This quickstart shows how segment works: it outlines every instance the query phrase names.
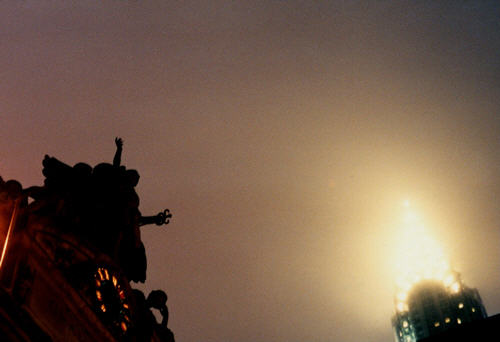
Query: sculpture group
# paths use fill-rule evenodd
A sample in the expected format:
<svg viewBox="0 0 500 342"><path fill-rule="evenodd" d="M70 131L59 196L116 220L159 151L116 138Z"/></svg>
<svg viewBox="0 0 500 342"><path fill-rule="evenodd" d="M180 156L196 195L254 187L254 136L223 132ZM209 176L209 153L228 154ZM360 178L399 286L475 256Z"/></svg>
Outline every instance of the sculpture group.
<svg viewBox="0 0 500 342"><path fill-rule="evenodd" d="M140 234L141 225L154 223L160 225L168 223L172 215L167 209L154 216L143 216L139 210L139 197L135 190L139 180L139 173L120 164L123 145L122 139L116 138L115 142L117 149L112 163L101 163L93 167L85 163L80 163L70 166L53 157L45 155L42 172L45 177L44 186L33 186L25 189L15 180L4 181L0 176L0 201L17 200L20 206L28 209L31 215L46 218L64 234L75 236L77 240L103 254L108 256L129 281L145 282L147 265L145 249ZM142 327L144 337L150 336L154 330L157 336L163 341L174 341L173 334L167 327L168 322L167 295L161 290L152 291L147 298L138 290L133 290L132 295L137 310L143 313L137 325ZM158 309L163 318L161 323L157 323L150 309ZM28 205L29 197L33 201Z"/></svg>

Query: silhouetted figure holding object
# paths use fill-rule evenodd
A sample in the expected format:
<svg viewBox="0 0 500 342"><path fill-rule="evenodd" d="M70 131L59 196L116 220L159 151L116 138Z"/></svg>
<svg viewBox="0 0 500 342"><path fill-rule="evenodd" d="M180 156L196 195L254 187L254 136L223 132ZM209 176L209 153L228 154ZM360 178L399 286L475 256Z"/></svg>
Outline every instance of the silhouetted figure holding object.
<svg viewBox="0 0 500 342"><path fill-rule="evenodd" d="M35 200L30 206L31 211L51 218L56 226L60 227L63 231L75 233L91 242L102 252L113 258L123 269L128 279L137 282L144 282L146 277L146 269L147 265L145 251L140 235L140 227L147 224L167 224L172 216L168 209L155 216L142 216L139 210L139 197L135 190L140 177L138 171L121 166L121 160L123 149L123 140L117 136L115 140L116 150L112 163L101 163L93 167L84 163L77 163L72 167L53 157L46 155L43 162L44 187L31 187L21 191Z"/></svg>
<svg viewBox="0 0 500 342"><path fill-rule="evenodd" d="M116 326L116 322L110 318L118 312L117 308L129 309L125 304L118 306L116 292L111 296L101 291L101 286L108 291L106 285L95 277L95 268L98 267L100 278L104 282L100 264L107 264L118 276L109 276L106 268L106 280L112 281L115 290L119 290L118 281L145 282L147 265L146 252L140 234L140 227L147 224L166 225L173 216L167 208L154 216L143 216L139 210L139 197L135 189L139 179L139 173L135 170L129 170L121 164L123 139L115 137L116 150L112 163L106 162L93 166L81 162L71 166L45 154L42 173L45 177L43 186L33 186L26 189L17 181L0 179L0 205L7 201L16 201L15 205L22 209L23 219L18 221L29 228L24 230L45 251L39 255L45 255L51 260L49 276L58 269L63 277L55 279L74 287L88 302L77 305L98 304L95 308L105 324L114 327L109 329L112 334L120 335L120 341L148 342L152 339L164 342L175 342L174 335L168 327L169 316L166 293L160 290L152 291L146 299L141 291L129 289L128 284L122 284L124 291L118 292L120 300L131 304L129 316L124 316L131 324ZM27 276L21 276L22 282L15 282L15 288L25 289L23 284L33 280ZM151 310L158 309L162 317L160 324ZM80 296L71 296L71 300L77 299L80 304ZM94 280L99 291L94 291ZM40 291L40 296L45 296L46 291ZM0 208L10 210L10 205ZM62 286L58 293L67 288ZM33 200L28 205L28 197ZM23 238L23 244L29 240ZM94 272L94 278L89 278Z"/></svg>
<svg viewBox="0 0 500 342"><path fill-rule="evenodd" d="M172 215L169 210L170 209L165 209L164 211L154 216L141 216L139 220L139 225L141 226L149 224L153 224L153 223L159 226L160 226L164 224L168 224Z"/></svg>

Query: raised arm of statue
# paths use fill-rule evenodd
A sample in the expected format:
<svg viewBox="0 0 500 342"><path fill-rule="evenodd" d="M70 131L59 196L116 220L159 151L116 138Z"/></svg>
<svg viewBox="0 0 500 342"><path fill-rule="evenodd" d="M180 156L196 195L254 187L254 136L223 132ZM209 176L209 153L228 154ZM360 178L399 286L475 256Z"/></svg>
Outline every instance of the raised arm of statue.
<svg viewBox="0 0 500 342"><path fill-rule="evenodd" d="M121 157L123 145L123 142L121 138L116 137L115 140L115 142L117 149L115 153L115 155L113 159L113 166L119 167L121 163Z"/></svg>

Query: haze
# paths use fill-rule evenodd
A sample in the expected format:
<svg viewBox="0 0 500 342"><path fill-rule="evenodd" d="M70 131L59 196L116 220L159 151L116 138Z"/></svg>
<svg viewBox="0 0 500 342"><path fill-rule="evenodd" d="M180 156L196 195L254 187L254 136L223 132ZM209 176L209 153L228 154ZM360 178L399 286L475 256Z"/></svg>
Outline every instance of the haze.
<svg viewBox="0 0 500 342"><path fill-rule="evenodd" d="M46 153L72 165L81 160L93 165L113 158L115 136L124 138L123 164L140 172L139 190L142 214L151 215L169 207L175 217L167 228L145 227L142 234L148 254L147 284L137 286L145 291L160 288L167 292L171 327L178 342L393 341L390 320L393 311L395 239L403 201L409 199L426 223L426 227L468 285L478 288L490 315L500 312L499 194L500 148L500 5L499 1L395 1L181 1L0 1L0 174L4 179L17 178L25 187L43 183L41 160Z"/></svg>

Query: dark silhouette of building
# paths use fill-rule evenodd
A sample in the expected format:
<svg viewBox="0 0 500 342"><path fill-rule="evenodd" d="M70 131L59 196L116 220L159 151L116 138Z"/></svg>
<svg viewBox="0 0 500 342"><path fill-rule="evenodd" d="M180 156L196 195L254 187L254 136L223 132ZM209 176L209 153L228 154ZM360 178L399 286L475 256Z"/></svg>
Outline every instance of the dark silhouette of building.
<svg viewBox="0 0 500 342"><path fill-rule="evenodd" d="M463 324L454 328L417 341L419 342L481 342L500 341L500 315L495 315L490 317Z"/></svg>
<svg viewBox="0 0 500 342"><path fill-rule="evenodd" d="M174 335L167 326L168 322L167 295L161 290L153 291L148 298L139 290L132 289L131 282L144 282L146 278L146 253L140 237L140 225L155 223L159 225L166 223L171 216L168 209L152 217L143 217L138 208L140 199L134 189L139 179L139 174L120 165L122 145L121 139L116 139L117 151L112 164L102 163L94 167L80 162L72 167L52 157L46 156L43 162L44 185L24 189L18 181L0 179L0 341L159 341L174 342ZM159 310L164 318L159 324L151 311L152 307Z"/></svg>

